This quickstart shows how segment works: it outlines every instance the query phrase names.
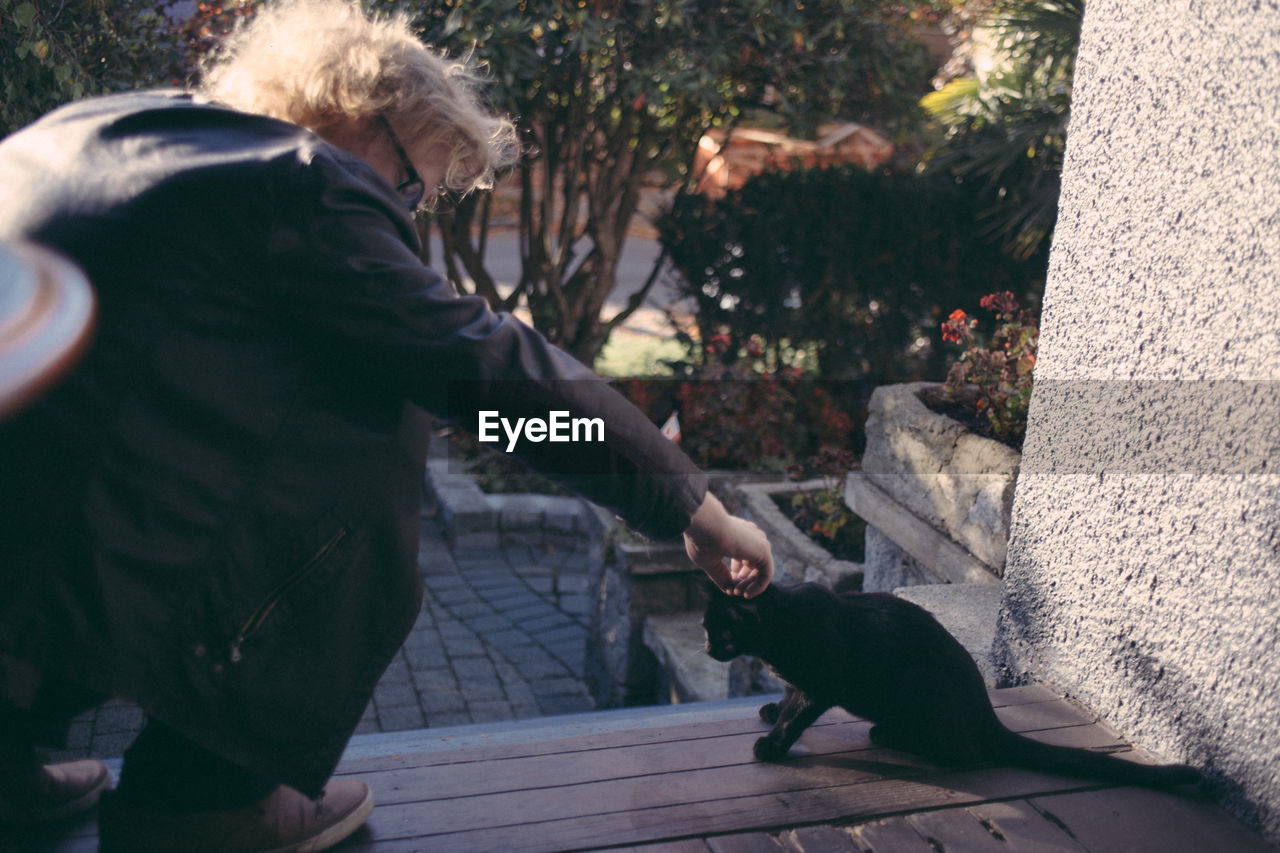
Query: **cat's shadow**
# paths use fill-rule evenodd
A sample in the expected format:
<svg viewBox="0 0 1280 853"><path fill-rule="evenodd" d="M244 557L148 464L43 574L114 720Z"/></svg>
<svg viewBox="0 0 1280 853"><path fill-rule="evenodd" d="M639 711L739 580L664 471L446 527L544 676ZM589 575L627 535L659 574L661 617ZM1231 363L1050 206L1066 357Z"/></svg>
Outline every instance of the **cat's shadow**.
<svg viewBox="0 0 1280 853"><path fill-rule="evenodd" d="M783 763L798 767L824 768L885 778L898 778L921 775L941 768L904 753L894 753L895 759L873 757L866 752L876 748L868 742L863 748L845 752L829 753L810 753L799 745L794 746Z"/></svg>

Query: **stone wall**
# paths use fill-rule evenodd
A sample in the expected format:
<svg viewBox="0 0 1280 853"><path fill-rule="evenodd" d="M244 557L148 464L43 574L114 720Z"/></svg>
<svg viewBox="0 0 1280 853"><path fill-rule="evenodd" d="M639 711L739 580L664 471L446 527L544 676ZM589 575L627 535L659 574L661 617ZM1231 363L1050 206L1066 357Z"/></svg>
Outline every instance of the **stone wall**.
<svg viewBox="0 0 1280 853"><path fill-rule="evenodd" d="M861 588L862 565L837 558L804 533L774 502L777 495L787 500L798 491L815 491L833 487L825 479L799 482L747 483L736 486L732 491L731 503L732 511L754 522L770 539L775 565L774 582L779 584L820 583L831 589L846 583L855 589Z"/></svg>
<svg viewBox="0 0 1280 853"><path fill-rule="evenodd" d="M1280 535L1280 94L1280 8L1274 0L1148 3L1135 0L1090 0L1079 54L1059 221L1052 251L1030 423L1013 511L996 656L1008 677L1045 680L1081 699L1136 742L1170 760L1185 760L1204 768L1224 804L1280 841Z"/></svg>
<svg viewBox="0 0 1280 853"><path fill-rule="evenodd" d="M866 424L866 446L860 469L849 474L844 497L850 508L867 522L864 591L890 591L901 586L940 583L996 583L1005 563L1010 516L1021 455L1000 442L974 434L958 422L928 409L920 395L941 388L937 383L919 382L878 387L871 396Z"/></svg>
<svg viewBox="0 0 1280 853"><path fill-rule="evenodd" d="M654 704L661 701L659 663L644 642L645 619L649 616L700 612L704 605L701 589L704 575L687 557L682 542L634 542L625 537L614 544L592 581L593 601L588 630L585 679L599 708ZM700 647L695 647L690 654L702 654Z"/></svg>

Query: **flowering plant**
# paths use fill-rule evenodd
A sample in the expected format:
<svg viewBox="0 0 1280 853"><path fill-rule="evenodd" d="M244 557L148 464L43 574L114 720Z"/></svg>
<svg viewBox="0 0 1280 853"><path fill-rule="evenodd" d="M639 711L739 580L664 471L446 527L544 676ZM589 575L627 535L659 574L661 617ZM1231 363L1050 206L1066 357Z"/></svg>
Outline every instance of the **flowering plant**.
<svg viewBox="0 0 1280 853"><path fill-rule="evenodd" d="M813 491L797 490L790 498L790 516L795 525L817 543L840 558L862 563L865 526L843 501L844 478L857 462L854 453L847 449L824 446L814 457L787 466L788 478L798 481L815 474L822 479L823 487Z"/></svg>
<svg viewBox="0 0 1280 853"><path fill-rule="evenodd" d="M777 470L825 445L842 447L851 440L855 425L837 384L802 379L798 367L769 367L761 339L754 336L740 348L735 347L727 334L716 334L705 343L705 363L681 379L632 379L619 384L620 391L658 422L677 412L681 447L702 467L754 470Z"/></svg>
<svg viewBox="0 0 1280 853"><path fill-rule="evenodd" d="M1020 446L1025 433L1039 333L1032 310L1021 307L1011 292L1003 292L982 297L980 307L996 314L995 331L982 343L976 334L978 320L967 316L963 309L956 309L942 325L943 340L965 347L948 374L944 387L951 393L967 386L975 386L978 394L976 410L989 421L992 434L1007 443Z"/></svg>

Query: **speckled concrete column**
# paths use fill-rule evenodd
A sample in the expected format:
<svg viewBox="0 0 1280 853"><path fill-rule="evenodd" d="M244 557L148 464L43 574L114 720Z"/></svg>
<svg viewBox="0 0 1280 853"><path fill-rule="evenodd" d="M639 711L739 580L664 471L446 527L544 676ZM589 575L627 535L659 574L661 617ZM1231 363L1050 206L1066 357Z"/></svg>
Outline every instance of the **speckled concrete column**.
<svg viewBox="0 0 1280 853"><path fill-rule="evenodd" d="M1077 696L1145 749L1205 767L1225 805L1280 842L1280 402L1280 5L1274 0L1169 1L1089 0L1079 56L1060 217L1052 253L1030 425L1013 511L996 658L1009 677L1041 679Z"/></svg>

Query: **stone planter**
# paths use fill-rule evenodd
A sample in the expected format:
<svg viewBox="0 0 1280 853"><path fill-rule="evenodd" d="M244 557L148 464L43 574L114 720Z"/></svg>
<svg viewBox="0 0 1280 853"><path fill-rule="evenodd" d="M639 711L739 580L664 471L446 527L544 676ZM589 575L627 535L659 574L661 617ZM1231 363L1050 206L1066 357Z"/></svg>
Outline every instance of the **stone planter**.
<svg viewBox="0 0 1280 853"><path fill-rule="evenodd" d="M889 591L899 587L929 583L961 583L998 584L1004 568L1014 488L1021 459L1020 454L1000 442L978 436L953 419L931 411L919 398L927 389L940 387L935 383L913 383L877 388L871 397L866 425L867 444L860 471L852 473L846 482L845 503L868 523L864 590Z"/></svg>
<svg viewBox="0 0 1280 853"><path fill-rule="evenodd" d="M657 667L657 697L659 702L691 702L768 693L781 693L784 685L755 657L741 657L723 664L704 655L700 597L696 611L649 612L644 618L643 644ZM848 584L857 589L861 583L862 565L839 559L801 532L773 501L775 496L827 487L823 480L795 483L739 477L729 487L717 492L731 510L756 522L773 545L774 578L781 583L812 581L831 587Z"/></svg>
<svg viewBox="0 0 1280 853"><path fill-rule="evenodd" d="M810 491L825 488L827 484L820 480L801 482L773 482L740 484L733 489L732 508L757 524L769 538L775 561L775 581L781 583L818 582L830 588L841 582L859 583L863 572L863 565L838 559L798 529L776 504L774 498L778 495L789 496L798 491Z"/></svg>
<svg viewBox="0 0 1280 853"><path fill-rule="evenodd" d="M658 660L645 644L644 629L646 618L655 615L687 614L692 617L700 615L704 600L700 588L704 574L687 557L682 542L647 542L617 541L613 546L594 581L594 596L588 632L585 679L598 708L655 704L659 702L662 679Z"/></svg>
<svg viewBox="0 0 1280 853"><path fill-rule="evenodd" d="M594 601L589 629L586 680L599 708L722 698L750 690L749 684L767 678L742 668L741 663L720 664L704 656L701 620L705 602L705 574L689 561L682 542L637 542L617 532L594 584ZM822 580L829 583L859 571L860 566L837 560L809 540L779 510L768 495L778 492L792 493L798 486L781 480L781 474L727 471L710 471L709 487L733 512L750 516L769 534L777 561L779 580Z"/></svg>

